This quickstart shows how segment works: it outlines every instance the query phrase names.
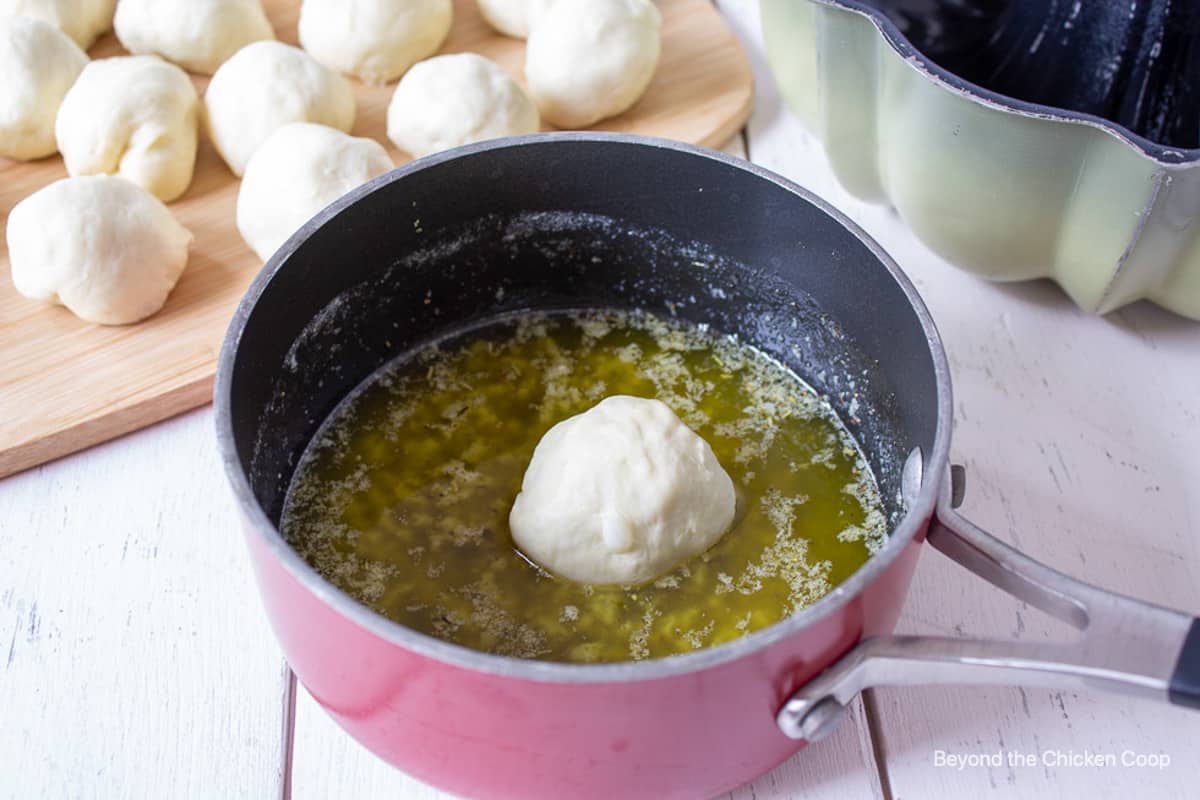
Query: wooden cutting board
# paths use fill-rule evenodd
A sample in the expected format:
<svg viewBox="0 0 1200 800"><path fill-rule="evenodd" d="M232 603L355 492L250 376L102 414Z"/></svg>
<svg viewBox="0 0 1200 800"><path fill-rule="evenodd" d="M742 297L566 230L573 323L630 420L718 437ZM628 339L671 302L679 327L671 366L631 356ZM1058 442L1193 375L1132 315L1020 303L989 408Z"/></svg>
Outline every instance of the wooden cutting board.
<svg viewBox="0 0 1200 800"><path fill-rule="evenodd" d="M12 286L6 243L0 239L0 477L127 433L210 401L216 361L224 333L237 303L261 264L236 231L234 213L238 183L206 140L202 141L193 185L170 209L196 235L188 267L161 312L134 326L107 327L84 323L63 308L23 299ZM642 101L626 114L600 123L597 128L667 137L715 147L724 144L748 119L752 96L751 68L736 39L709 0L659 0L663 21L663 53L654 81ZM470 50L482 53L520 76L525 42L496 35L482 20L472 0L455 0L455 24L442 53ZM29 164L0 159L0 214L5 221L13 206L33 191L66 175L58 156ZM385 111L394 86L375 87L355 83L359 106L354 135L373 137L386 145L398 165L409 159L385 140ZM264 4L281 40L295 44L299 0L267 0ZM92 58L121 54L122 50L111 33L91 48ZM208 79L196 78L201 92Z"/></svg>

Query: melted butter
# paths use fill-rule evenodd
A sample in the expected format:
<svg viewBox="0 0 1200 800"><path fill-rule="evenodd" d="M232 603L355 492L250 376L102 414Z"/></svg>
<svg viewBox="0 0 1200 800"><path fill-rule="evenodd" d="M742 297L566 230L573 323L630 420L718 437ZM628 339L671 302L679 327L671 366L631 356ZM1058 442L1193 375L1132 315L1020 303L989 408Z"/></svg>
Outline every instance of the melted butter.
<svg viewBox="0 0 1200 800"><path fill-rule="evenodd" d="M877 485L858 448L826 403L794 374L750 347L708 331L638 313L591 312L527 316L477 330L380 371L335 411L304 454L287 496L281 526L287 540L319 572L365 605L408 627L482 651L527 658L580 662L655 658L716 645L775 623L818 600L857 569L886 539L886 525ZM513 545L506 518L535 445L549 427L615 393L659 398L708 442L739 490L739 513L734 528L713 547L651 583L630 587L594 587L556 579L523 557Z"/></svg>

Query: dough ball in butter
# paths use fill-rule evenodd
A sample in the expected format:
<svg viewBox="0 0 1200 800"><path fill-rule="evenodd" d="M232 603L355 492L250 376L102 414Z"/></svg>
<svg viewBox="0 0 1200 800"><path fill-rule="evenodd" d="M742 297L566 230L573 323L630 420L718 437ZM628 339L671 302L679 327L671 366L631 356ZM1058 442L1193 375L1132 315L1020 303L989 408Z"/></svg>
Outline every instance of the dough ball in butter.
<svg viewBox="0 0 1200 800"><path fill-rule="evenodd" d="M401 76L415 63L430 56L440 48L451 27L453 10L451 0L303 0L297 32L301 45L321 63L332 69L353 75L371 83L387 83Z"/></svg>
<svg viewBox="0 0 1200 800"><path fill-rule="evenodd" d="M117 174L135 183L167 203L185 193L192 180L197 153L199 100L189 76L181 69L154 56L124 56L93 61L86 66L62 102L56 121L56 138L68 172L73 176L104 174Z"/></svg>
<svg viewBox="0 0 1200 800"><path fill-rule="evenodd" d="M57 151L54 129L56 116L64 97L88 61L86 54L64 33L49 23L30 17L0 18L0 96L0 157L29 160L45 157Z"/></svg>
<svg viewBox="0 0 1200 800"><path fill-rule="evenodd" d="M116 35L126 49L135 54L156 54L195 73L211 74L226 60L244 46L255 41L275 39L274 32L259 0L119 0L113 23Z"/></svg>
<svg viewBox="0 0 1200 800"><path fill-rule="evenodd" d="M527 38L533 25L541 16L554 0L477 0L478 7L485 20L498 32L516 38Z"/></svg>
<svg viewBox="0 0 1200 800"><path fill-rule="evenodd" d="M651 82L659 60L661 15L651 0L556 0L535 22L527 42L525 73L529 89L544 118L563 129L584 127L627 110L639 100Z"/></svg>
<svg viewBox="0 0 1200 800"><path fill-rule="evenodd" d="M591 584L635 584L653 579L712 546L731 526L736 510L735 488L708 444L659 400L613 395L587 411L557 424L539 441L510 514L510 527L516 544L529 558L559 577Z"/></svg>
<svg viewBox="0 0 1200 800"><path fill-rule="evenodd" d="M434 57L416 64L400 81L388 109L388 137L399 147L416 157L487 139L538 132L540 125L539 115L535 105L518 82L496 64L473 52Z"/></svg>
<svg viewBox="0 0 1200 800"><path fill-rule="evenodd" d="M293 122L314 122L348 132L354 124L356 103L350 83L342 76L323 66L302 50L276 41L261 41L245 46L219 68L210 82L204 98L205 118L210 136L217 150L235 175L241 176L255 150L278 128Z"/></svg>
<svg viewBox="0 0 1200 800"><path fill-rule="evenodd" d="M177 221L163 203L132 182L118 177L104 175L66 178L50 184L15 205L8 217L6 234L14 286L24 297L60 303L85 321L111 325L134 323L159 311L186 266L192 234Z"/></svg>
<svg viewBox="0 0 1200 800"><path fill-rule="evenodd" d="M99 36L111 28L116 0L0 0L0 17L26 16L40 19L60 29L76 42L79 47L85 50L91 46Z"/></svg>
<svg viewBox="0 0 1200 800"><path fill-rule="evenodd" d="M264 262L300 227L318 212L347 192L388 171L394 166L384 147L372 139L354 137L326 126L309 123L294 123L279 128L258 149L249 161L240 187L237 204L237 226L243 238Z"/></svg>

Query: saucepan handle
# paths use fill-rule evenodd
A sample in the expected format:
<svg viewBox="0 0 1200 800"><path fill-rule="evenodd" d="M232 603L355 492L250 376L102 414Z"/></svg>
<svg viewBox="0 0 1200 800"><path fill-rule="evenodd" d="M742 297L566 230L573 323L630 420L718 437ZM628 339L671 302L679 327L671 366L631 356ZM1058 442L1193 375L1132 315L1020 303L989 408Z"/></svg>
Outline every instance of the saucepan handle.
<svg viewBox="0 0 1200 800"><path fill-rule="evenodd" d="M1038 562L1002 542L962 516L954 507L961 496L965 475L961 467L954 467L944 487L927 539L937 549L1002 590L1079 629L1079 637L1059 643L998 641L916 636L886 636L865 639L838 662L796 691L777 713L778 726L789 737L814 741L828 734L843 714L846 706L863 688L941 683L981 685L1030 685L1058 688L1094 687L1152 698L1200 709L1200 621L1186 614L1133 599L1083 583Z"/></svg>

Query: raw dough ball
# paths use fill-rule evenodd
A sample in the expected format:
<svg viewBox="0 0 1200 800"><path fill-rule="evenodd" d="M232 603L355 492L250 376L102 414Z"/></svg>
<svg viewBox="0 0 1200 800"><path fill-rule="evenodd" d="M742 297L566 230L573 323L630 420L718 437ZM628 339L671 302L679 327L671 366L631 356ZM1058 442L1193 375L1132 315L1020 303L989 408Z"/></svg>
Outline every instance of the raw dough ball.
<svg viewBox="0 0 1200 800"><path fill-rule="evenodd" d="M133 323L159 311L186 265L192 236L160 201L128 180L110 176L64 178L32 194L14 207L8 217L7 237L14 287L28 298L58 302L86 321L112 325Z"/></svg>
<svg viewBox="0 0 1200 800"><path fill-rule="evenodd" d="M191 183L197 153L199 101L190 77L181 69L154 56L129 56L95 60L87 65L62 102L56 123L57 142L70 175L115 174L132 181L167 203L183 194Z"/></svg>
<svg viewBox="0 0 1200 800"><path fill-rule="evenodd" d="M435 53L448 35L452 19L452 0L304 0L301 7L298 31L300 44L320 62L331 69L354 75L372 83L387 83L404 74L414 63Z"/></svg>
<svg viewBox="0 0 1200 800"><path fill-rule="evenodd" d="M321 65L300 49L274 41L249 44L223 64L213 76L205 96L206 120L210 136L218 152L236 175L241 176L253 152L278 128L291 122L316 122L347 132L353 126L356 106L352 88L345 78Z"/></svg>
<svg viewBox="0 0 1200 800"><path fill-rule="evenodd" d="M478 8L487 22L500 33L522 39L528 36L534 24L554 0L477 0Z"/></svg>
<svg viewBox="0 0 1200 800"><path fill-rule="evenodd" d="M711 547L727 530L735 517L735 487L706 443L660 401L613 395L587 411L555 425L539 441L510 514L510 527L517 546L537 563L561 577L590 584L631 584L647 581Z"/></svg>
<svg viewBox="0 0 1200 800"><path fill-rule="evenodd" d="M537 108L522 87L505 71L487 59L472 52L437 57L415 64L398 84L388 110L388 137L399 147L415 157L486 139L537 132L540 126Z"/></svg>
<svg viewBox="0 0 1200 800"><path fill-rule="evenodd" d="M264 262L300 227L322 209L347 192L393 168L393 163L382 145L371 139L354 137L325 126L309 123L294 123L279 128L260 146L248 163L237 200L237 224L243 238Z"/></svg>
<svg viewBox="0 0 1200 800"><path fill-rule="evenodd" d="M585 127L605 118L617 115L632 107L647 89L659 59L661 16L651 0L557 0L538 21L528 38L525 71L529 89L544 117L557 126L567 128Z"/></svg>
<svg viewBox="0 0 1200 800"><path fill-rule="evenodd" d="M63 98L88 61L86 54L64 33L49 23L30 17L0 18L0 75L5 76L0 82L0 156L23 160L37 159L53 154L57 149L54 133L55 118Z"/></svg>
<svg viewBox="0 0 1200 800"><path fill-rule="evenodd" d="M193 72L211 74L226 60L250 42L275 39L274 32L259 0L119 0L113 23L117 38L133 54L156 54Z"/></svg>
<svg viewBox="0 0 1200 800"><path fill-rule="evenodd" d="M116 0L0 0L0 17L19 16L29 16L43 20L60 29L85 50L91 46L99 35L108 30L112 23Z"/></svg>

